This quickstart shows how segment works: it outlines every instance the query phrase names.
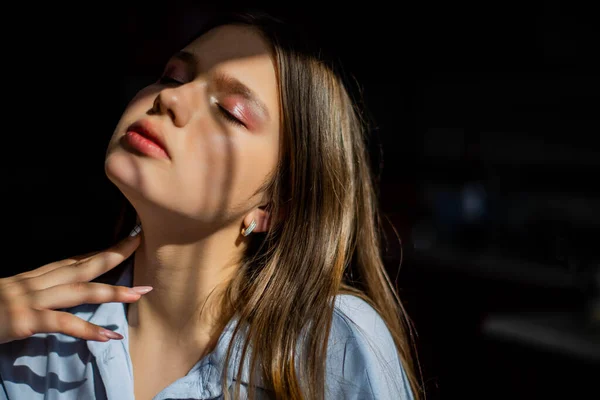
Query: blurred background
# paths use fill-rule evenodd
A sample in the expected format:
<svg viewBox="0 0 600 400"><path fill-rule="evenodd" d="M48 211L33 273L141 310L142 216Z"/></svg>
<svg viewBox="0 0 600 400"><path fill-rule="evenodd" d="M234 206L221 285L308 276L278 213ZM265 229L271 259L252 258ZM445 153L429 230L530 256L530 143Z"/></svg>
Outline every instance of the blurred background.
<svg viewBox="0 0 600 400"><path fill-rule="evenodd" d="M600 171L599 30L597 15L577 2L552 0L492 3L434 2L405 5L384 5L371 2L340 5L293 3L262 9L290 17L324 39L360 83L374 126L372 149L378 169L387 243L384 252L387 267L415 324L417 346L427 395L429 399L480 398L598 398L600 369L600 195L598 175ZM6 10L3 28L3 185L5 238L1 276L9 276L61 258L110 246L117 196L103 172L105 148L124 107L136 90L155 80L171 53L186 44L181 40L200 25L210 10L235 6L189 1L151 5L147 2L96 3L77 6L21 4Z"/></svg>

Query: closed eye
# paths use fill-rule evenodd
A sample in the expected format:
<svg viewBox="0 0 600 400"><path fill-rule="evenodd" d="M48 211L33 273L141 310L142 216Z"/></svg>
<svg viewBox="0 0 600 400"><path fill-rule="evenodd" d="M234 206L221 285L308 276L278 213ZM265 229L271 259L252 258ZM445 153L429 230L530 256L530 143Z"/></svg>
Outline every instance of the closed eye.
<svg viewBox="0 0 600 400"><path fill-rule="evenodd" d="M217 108L220 114L226 121L234 124L240 126L245 127L245 124L242 122L232 114L225 108L220 105L220 104L216 103Z"/></svg>
<svg viewBox="0 0 600 400"><path fill-rule="evenodd" d="M157 83L162 84L173 84L182 85L183 83L169 76L165 75L164 75L160 77Z"/></svg>

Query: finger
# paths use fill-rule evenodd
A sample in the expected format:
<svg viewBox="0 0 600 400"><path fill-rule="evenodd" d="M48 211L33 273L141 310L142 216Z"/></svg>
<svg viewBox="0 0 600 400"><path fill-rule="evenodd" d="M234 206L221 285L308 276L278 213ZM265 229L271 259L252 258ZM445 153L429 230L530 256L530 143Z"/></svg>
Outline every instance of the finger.
<svg viewBox="0 0 600 400"><path fill-rule="evenodd" d="M33 278L39 276L56 269L68 265L73 264L77 262L83 261L92 256L99 253L98 250L75 256L65 259L50 263L36 269L24 272L9 278L13 280L19 280Z"/></svg>
<svg viewBox="0 0 600 400"><path fill-rule="evenodd" d="M53 270L61 267L67 265L83 260L98 253L98 251L93 251L88 253L49 263L39 268L23 272L13 276L8 277L2 279L6 282L12 282L24 280L36 277L44 274Z"/></svg>
<svg viewBox="0 0 600 400"><path fill-rule="evenodd" d="M90 281L120 264L132 254L137 248L141 242L140 235L133 237L129 236L107 250L101 251L94 255L86 259L72 264L64 265L60 268L54 269L46 273L28 280L28 286L30 290L42 290L54 286L75 282Z"/></svg>
<svg viewBox="0 0 600 400"><path fill-rule="evenodd" d="M101 283L75 282L51 287L38 291L34 292L29 295L29 306L36 309L52 309L72 307L83 304L96 304L114 302L128 303L137 301L141 296L141 294L126 286L115 286Z"/></svg>
<svg viewBox="0 0 600 400"><path fill-rule="evenodd" d="M84 261L89 258L101 252L97 250L95 251L89 252L84 254L71 257L65 260L67 262L64 264L72 264L72 263Z"/></svg>
<svg viewBox="0 0 600 400"><path fill-rule="evenodd" d="M45 310L34 310L35 316L32 328L32 333L60 333L86 340L92 340L106 342L112 338L121 340L124 336L83 320L68 312Z"/></svg>
<svg viewBox="0 0 600 400"><path fill-rule="evenodd" d="M140 244L141 240L140 235L133 237L129 237L121 241L115 246L107 251L101 252L96 255L85 260L80 264L84 267L79 280L90 281L107 272L124 261L133 254Z"/></svg>

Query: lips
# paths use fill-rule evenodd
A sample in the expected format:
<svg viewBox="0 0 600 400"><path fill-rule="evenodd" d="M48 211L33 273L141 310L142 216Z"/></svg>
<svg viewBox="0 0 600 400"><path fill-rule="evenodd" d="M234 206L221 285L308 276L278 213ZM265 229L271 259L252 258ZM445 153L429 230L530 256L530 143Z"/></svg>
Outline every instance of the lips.
<svg viewBox="0 0 600 400"><path fill-rule="evenodd" d="M159 148L170 158L170 156L167 147L163 138L160 134L152 125L149 121L145 120L140 120L131 125L127 130L127 135L131 135L131 133L135 133L141 136L151 142Z"/></svg>

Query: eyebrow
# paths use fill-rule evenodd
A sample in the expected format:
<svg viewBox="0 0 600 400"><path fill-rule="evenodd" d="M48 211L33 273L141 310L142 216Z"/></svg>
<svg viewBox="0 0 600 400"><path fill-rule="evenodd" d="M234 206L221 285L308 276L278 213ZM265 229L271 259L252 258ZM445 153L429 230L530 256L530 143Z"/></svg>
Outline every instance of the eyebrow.
<svg viewBox="0 0 600 400"><path fill-rule="evenodd" d="M229 93L241 96L250 102L262 112L265 117L269 118L268 108L266 106L253 91L240 81L237 79L220 71L215 74L214 79L217 87ZM197 66L198 61L195 55L186 51L179 51L173 55L172 59L179 60L191 66Z"/></svg>

